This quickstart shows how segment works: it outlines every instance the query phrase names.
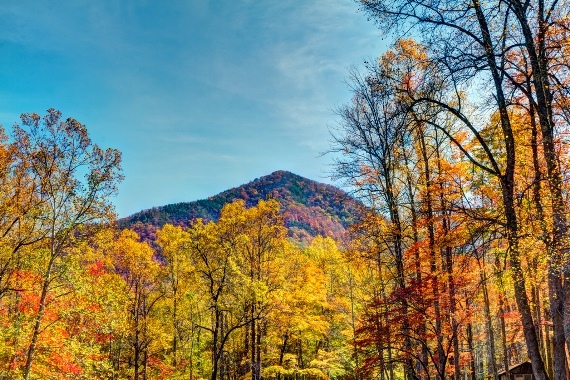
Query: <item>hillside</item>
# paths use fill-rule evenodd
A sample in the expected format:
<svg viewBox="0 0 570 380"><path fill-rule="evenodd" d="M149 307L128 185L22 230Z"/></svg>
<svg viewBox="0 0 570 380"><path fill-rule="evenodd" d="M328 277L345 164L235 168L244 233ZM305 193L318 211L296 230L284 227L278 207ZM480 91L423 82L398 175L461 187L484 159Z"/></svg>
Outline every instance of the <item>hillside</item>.
<svg viewBox="0 0 570 380"><path fill-rule="evenodd" d="M217 220L221 209L225 204L237 199L243 199L247 206L254 206L261 199L273 198L279 201L281 205L281 209L290 237L301 242L305 242L317 235L329 236L338 239L342 239L347 226L352 223L358 212L359 203L341 190L331 185L319 183L286 171L277 171L269 175L256 179L249 183L225 191L207 199L190 202L177 203L141 211L118 221L120 227L126 227L134 229L145 239L154 240L154 231L167 223L177 225L188 226L195 218L202 218L206 220Z"/></svg>

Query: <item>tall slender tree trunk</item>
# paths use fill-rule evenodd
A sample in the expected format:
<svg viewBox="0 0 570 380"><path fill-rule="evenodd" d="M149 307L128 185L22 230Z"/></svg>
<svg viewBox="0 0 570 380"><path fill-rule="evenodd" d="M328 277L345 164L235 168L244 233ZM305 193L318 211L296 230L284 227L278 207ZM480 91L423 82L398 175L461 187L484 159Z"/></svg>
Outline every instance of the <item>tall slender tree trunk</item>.
<svg viewBox="0 0 570 380"><path fill-rule="evenodd" d="M54 262L56 258L55 250L52 243L52 250L51 257L43 277L42 291L41 292L39 303L38 313L36 317L32 333L30 344L27 351L27 356L23 374L24 380L28 380L30 373L37 345L38 338L41 330L41 326L45 312L47 296L51 280L51 274Z"/></svg>
<svg viewBox="0 0 570 380"><path fill-rule="evenodd" d="M351 306L351 321L352 335L353 355L355 362L355 366L353 375L355 380L360 380L359 371L360 365L357 345L356 344L356 315L355 311L354 282L354 277L350 268L349 270L349 295ZM280 354L280 361L279 365L282 366L282 354ZM282 347L285 348L285 346Z"/></svg>
<svg viewBox="0 0 570 380"><path fill-rule="evenodd" d="M143 354L143 380L147 380L148 359L148 350L146 347Z"/></svg>
<svg viewBox="0 0 570 380"><path fill-rule="evenodd" d="M389 175L385 176L387 181L386 186L386 198L387 196L390 212L390 217L393 231L392 236L394 240L394 248L398 289L404 291L406 288L406 284L404 266L402 228L400 216L395 196L392 192L393 186ZM402 305L402 312L403 320L401 330L404 337L404 352L411 352L410 326L408 316L408 301L403 297L400 301ZM411 380L413 376L414 367L413 363L408 356L404 362L405 379Z"/></svg>
<svg viewBox="0 0 570 380"><path fill-rule="evenodd" d="M545 244L547 252L551 252L553 248L551 238L548 232L541 194L541 187L542 173L539 162L538 143L538 127L536 121L536 117L535 106L531 99L529 99L529 114L531 129L531 146L534 174L532 197L534 205L536 209L536 218L540 227L541 235L541 239ZM542 322L542 315L540 303L540 291L538 285L533 283L532 289L532 293L536 326L537 334L539 340L542 356L546 355L543 343ZM529 76L526 83L528 92L531 93L532 87ZM538 266L538 260L534 257L532 267L535 268ZM560 308L561 305L551 304L551 310Z"/></svg>
<svg viewBox="0 0 570 380"><path fill-rule="evenodd" d="M495 98L498 108L505 147L506 158L505 173L500 176L501 188L505 216L509 258L513 280L515 296L519 310L528 353L536 380L548 380L541 354L537 337L526 291L526 286L520 258L518 222L515 208L514 189L515 149L515 142L509 116L507 104L504 94L501 72L502 68L497 65L495 53L487 21L483 12L481 3L477 0L472 0L471 3L475 11L482 37L483 46L495 89Z"/></svg>
<svg viewBox="0 0 570 380"><path fill-rule="evenodd" d="M190 345L189 364L190 368L189 369L189 380L193 380L194 370L194 355L195 335L195 325L193 321L191 320L192 326L191 324L190 339Z"/></svg>
<svg viewBox="0 0 570 380"><path fill-rule="evenodd" d="M177 296L176 291L174 291L173 308L173 327L172 350L173 352L172 365L176 368L178 364L178 332L177 311L178 313L177 306L178 308L177 301Z"/></svg>
<svg viewBox="0 0 570 380"><path fill-rule="evenodd" d="M475 352L473 342L473 333L472 324L468 322L466 330L467 339L467 343L470 354L469 361L469 377L465 379L467 380L476 380L475 356Z"/></svg>
<svg viewBox="0 0 570 380"><path fill-rule="evenodd" d="M133 344L134 352L134 360L133 358L134 372L133 379L138 380L139 378L140 366L140 356L141 352L140 347L140 335L138 327L138 324L136 324L135 331L135 335Z"/></svg>
<svg viewBox="0 0 570 380"><path fill-rule="evenodd" d="M453 276L453 266L452 251L451 247L445 247L446 257L446 264L448 276L449 299L450 303L451 324L452 330L453 359L454 369L454 380L460 380L461 376L460 358L459 339L459 324L456 318L456 307L455 282Z"/></svg>
<svg viewBox="0 0 570 380"><path fill-rule="evenodd" d="M381 359L381 377L384 378L386 373L389 380L394 380L394 367L392 359L393 358L392 351L392 344L388 344L386 348L382 347L385 345L377 344L376 348L378 355ZM389 305L385 302L383 302L381 311L376 319L376 327L378 332L378 336L382 336L384 334L387 342L392 342L392 330L390 325L385 320L383 325L380 316L384 317L390 313ZM384 282L383 265L379 256L376 263L380 281L380 295L384 301L387 299L386 283Z"/></svg>
<svg viewBox="0 0 570 380"><path fill-rule="evenodd" d="M561 345L561 341L566 333L566 345L570 350L570 282L566 281L570 278L570 264L566 258L568 250L567 244L568 236L568 229L562 185L562 176L560 172L558 155L555 144L553 112L552 105L552 91L549 80L548 65L548 54L546 44L546 39L548 23L545 19L545 7L544 0L539 0L536 8L538 25L538 31L536 35L532 32L528 15L530 9L519 0L510 0L509 2L519 23L532 69L536 100L536 108L542 133L543 150L547 172L547 182L549 186L551 203L552 233L552 248L549 254L549 297L553 321L554 361L554 380L567 380L567 364L565 350Z"/></svg>
<svg viewBox="0 0 570 380"><path fill-rule="evenodd" d="M251 325L251 358L250 356L251 364L251 380L259 380L257 376L257 363L256 359L257 355L257 350L256 337L257 331L256 326L256 322L253 318L254 314L254 307L252 304L251 315L252 320Z"/></svg>
<svg viewBox="0 0 570 380"><path fill-rule="evenodd" d="M554 380L567 380L567 368L565 344L566 341L564 331L564 308L563 299L559 296L564 293L562 284L560 281L560 277L553 270L549 270L548 279L548 285L550 303L550 307L553 330L553 336L552 340L553 346L553 356Z"/></svg>
<svg viewBox="0 0 570 380"><path fill-rule="evenodd" d="M501 333L501 339L503 354L503 367L507 379L510 379L509 359L509 355L507 343L506 325L505 320L505 309L504 305L505 295L503 282L502 275L503 269L500 264L499 258L495 256L495 266L498 273L498 284L499 288L498 301L498 317L500 325Z"/></svg>
<svg viewBox="0 0 570 380"><path fill-rule="evenodd" d="M282 339L283 337L282 343L279 350L279 354L278 365L282 367L283 365L284 355L286 351L288 341L290 336L289 332L284 332ZM281 374L280 371L277 375L277 380L281 380Z"/></svg>
<svg viewBox="0 0 570 380"><path fill-rule="evenodd" d="M458 325L456 318L456 309L455 284L453 276L453 265L452 248L450 245L449 236L451 225L444 194L445 186L443 179L439 181L439 196L442 219L441 217L444 243L443 256L443 266L445 269L447 277L447 287L449 302L450 324L451 322L452 333L450 337L453 348L454 380L459 380L461 374L459 352ZM439 176L443 175L441 164L441 159L439 146L439 142L436 142L437 146L436 152L437 168Z"/></svg>
<svg viewBox="0 0 570 380"><path fill-rule="evenodd" d="M245 330L243 338L243 346L244 346L242 354L242 361L243 365L242 366L241 375L245 375L249 370L251 365L250 360L250 348L251 326L251 322L245 326ZM245 310L249 311L251 307L248 303L252 301L248 301L244 306Z"/></svg>
<svg viewBox="0 0 570 380"><path fill-rule="evenodd" d="M483 296L484 302L485 324L487 334L488 348L488 366L494 379L497 380L498 378L498 373L496 363L496 357L495 338L494 329L492 323L490 308L490 302L488 294L487 277L484 259L483 263L479 262L480 270L480 276L482 287Z"/></svg>
<svg viewBox="0 0 570 380"><path fill-rule="evenodd" d="M526 292L526 283L520 260L520 254L517 235L518 229L515 211L514 212L512 191L510 194L503 195L506 199L505 206L507 218L507 237L509 249L509 260L514 288L515 297L520 314L528 353L536 380L548 380L548 378L540 352L540 348L536 332L531 310Z"/></svg>
<svg viewBox="0 0 570 380"><path fill-rule="evenodd" d="M261 320L259 320L257 331L256 340L256 376L257 376L256 380L261 380L261 345L263 330L263 325Z"/></svg>
<svg viewBox="0 0 570 380"><path fill-rule="evenodd" d="M432 184L430 164L427 151L427 147L425 140L424 132L420 131L418 137L419 137L423 164L424 176L426 193L425 198L425 212L427 221L428 239L429 261L431 280L431 289L434 301L433 303L435 318L435 331L437 343L437 348L436 350L438 359L436 363L436 379L441 380L444 374L445 358L445 351L443 345L442 322L440 303L439 284L438 280L436 251L435 248L435 229L434 214L432 200Z"/></svg>
<svg viewBox="0 0 570 380"><path fill-rule="evenodd" d="M553 363L552 350L553 345L552 342L550 335L550 330L548 326L546 326L545 333L545 343L546 349L545 347L546 355L545 353L546 359L546 363L549 363L548 371L550 376L554 379L553 369L554 371L552 364Z"/></svg>
<svg viewBox="0 0 570 380"><path fill-rule="evenodd" d="M422 285L422 280L420 251L417 246L419 242L418 219L418 213L416 203L414 198L413 180L408 168L408 173L406 179L406 183L408 190L408 196L409 200L412 225L413 242L416 247L414 251L415 280L418 291ZM426 345L419 342L418 345L421 351L421 354L417 360L415 368L416 377L422 380L426 380L429 375L426 369L428 364L428 354ZM426 337L426 319L424 314L419 325L418 334L420 341ZM406 167L409 167L407 155L404 156ZM422 130L421 126L417 124L417 130ZM421 138L423 139L423 130Z"/></svg>
<svg viewBox="0 0 570 380"><path fill-rule="evenodd" d="M219 368L219 363L221 356L222 351L220 341L223 337L221 334L221 328L222 320L221 322L222 315L221 317L222 312L216 308L213 312L214 314L214 324L212 330L212 369L211 373L210 380L216 380L218 376Z"/></svg>

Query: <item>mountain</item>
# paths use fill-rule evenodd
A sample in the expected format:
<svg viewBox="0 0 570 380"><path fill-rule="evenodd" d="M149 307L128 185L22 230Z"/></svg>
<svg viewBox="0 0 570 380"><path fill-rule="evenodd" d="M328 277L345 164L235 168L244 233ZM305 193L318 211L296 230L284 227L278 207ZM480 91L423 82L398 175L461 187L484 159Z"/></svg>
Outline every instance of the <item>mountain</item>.
<svg viewBox="0 0 570 380"><path fill-rule="evenodd" d="M301 242L306 242L318 235L329 236L336 239L342 239L347 226L353 222L358 214L361 204L343 191L331 185L323 184L286 171L277 171L269 175L261 177L241 186L227 190L217 195L202 200L172 204L141 211L118 221L119 227L124 228L131 228L138 232L144 240L154 240L156 230L167 223L177 225L188 226L194 219L199 218L206 220L217 220L221 210L224 205L237 199L243 199L248 207L255 206L260 199L274 198L280 202L283 216L291 238Z"/></svg>

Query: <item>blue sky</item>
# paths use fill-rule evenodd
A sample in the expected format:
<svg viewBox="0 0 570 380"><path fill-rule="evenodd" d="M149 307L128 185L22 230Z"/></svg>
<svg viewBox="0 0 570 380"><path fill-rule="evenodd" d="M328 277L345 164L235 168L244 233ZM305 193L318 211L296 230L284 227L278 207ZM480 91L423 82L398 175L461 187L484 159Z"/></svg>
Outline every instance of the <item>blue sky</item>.
<svg viewBox="0 0 570 380"><path fill-rule="evenodd" d="M18 0L4 3L0 9L0 123L9 129L23 111L44 114L49 107L59 109L65 117L73 117L86 125L94 141L103 147L113 147L122 151L125 179L114 202L120 217L140 210L171 203L201 199L278 170L287 170L326 183L331 157L321 155L329 146L328 129L338 121L332 109L350 100L350 92L344 82L348 68L380 55L386 48L379 32L352 0L188 0L184 1L116 0L74 0L53 2Z"/></svg>

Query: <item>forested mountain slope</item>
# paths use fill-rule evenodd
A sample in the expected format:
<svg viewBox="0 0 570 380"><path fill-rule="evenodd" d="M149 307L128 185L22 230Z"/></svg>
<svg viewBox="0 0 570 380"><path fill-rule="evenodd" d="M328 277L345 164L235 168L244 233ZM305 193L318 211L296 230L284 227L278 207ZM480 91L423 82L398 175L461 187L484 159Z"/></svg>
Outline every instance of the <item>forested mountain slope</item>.
<svg viewBox="0 0 570 380"><path fill-rule="evenodd" d="M221 209L224 205L237 199L243 199L248 207L255 206L260 199L275 198L281 205L281 211L283 215L291 237L298 241L307 242L313 237L318 235L329 236L336 239L342 239L346 228L356 218L360 204L343 191L331 185L323 184L286 171L277 171L269 175L261 177L249 183L225 191L217 195L202 200L172 204L141 211L118 221L120 227L127 227L135 230L145 239L154 240L154 232L167 223L177 225L188 226L193 219L217 220Z"/></svg>

